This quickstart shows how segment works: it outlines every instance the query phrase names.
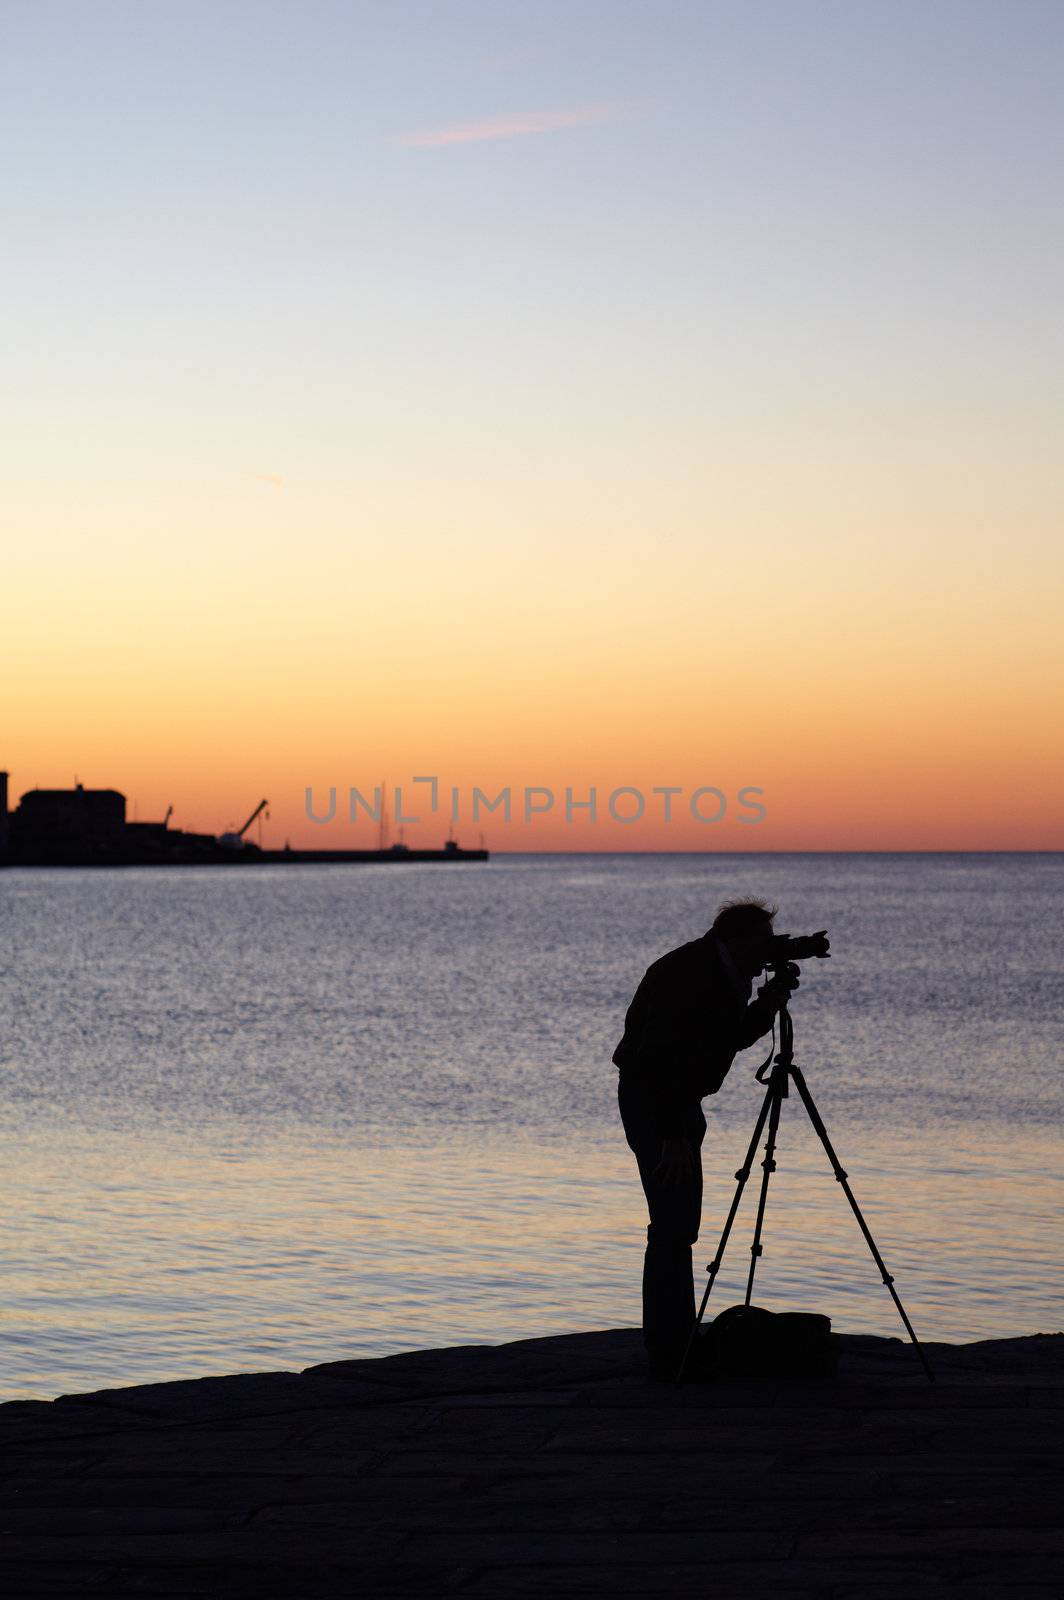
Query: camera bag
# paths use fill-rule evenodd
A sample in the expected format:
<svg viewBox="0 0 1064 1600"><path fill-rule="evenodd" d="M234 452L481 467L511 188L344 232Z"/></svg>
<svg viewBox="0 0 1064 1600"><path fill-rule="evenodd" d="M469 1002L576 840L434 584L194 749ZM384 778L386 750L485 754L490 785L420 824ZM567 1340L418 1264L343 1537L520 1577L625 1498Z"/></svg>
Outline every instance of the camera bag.
<svg viewBox="0 0 1064 1600"><path fill-rule="evenodd" d="M697 1364L700 1374L708 1378L770 1380L830 1377L836 1373L839 1358L840 1336L831 1332L830 1318L820 1313L772 1312L757 1306L735 1305L719 1313L699 1339Z"/></svg>

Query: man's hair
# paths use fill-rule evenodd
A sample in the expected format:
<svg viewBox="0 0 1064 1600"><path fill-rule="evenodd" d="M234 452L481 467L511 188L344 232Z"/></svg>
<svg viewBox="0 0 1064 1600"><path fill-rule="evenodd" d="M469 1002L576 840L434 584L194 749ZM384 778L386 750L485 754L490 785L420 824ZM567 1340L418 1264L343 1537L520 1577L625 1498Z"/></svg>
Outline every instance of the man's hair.
<svg viewBox="0 0 1064 1600"><path fill-rule="evenodd" d="M779 908L756 899L738 899L726 902L720 907L712 925L712 931L723 939L742 938L759 929L766 921L771 923Z"/></svg>

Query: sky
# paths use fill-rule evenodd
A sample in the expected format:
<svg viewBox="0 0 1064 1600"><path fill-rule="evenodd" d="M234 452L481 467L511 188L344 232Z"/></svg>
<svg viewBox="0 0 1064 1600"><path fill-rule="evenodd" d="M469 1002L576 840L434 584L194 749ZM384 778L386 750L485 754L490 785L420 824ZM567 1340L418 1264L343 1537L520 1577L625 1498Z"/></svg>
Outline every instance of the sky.
<svg viewBox="0 0 1064 1600"><path fill-rule="evenodd" d="M0 30L2 431L4 677L0 755L13 791L81 783L123 790L135 815L214 833L271 799L265 844L372 844L374 824L347 820L347 792L432 774L459 794L458 838L500 849L1064 849L1061 218L1063 9L1056 3L598 0L384 2L6 0ZM439 844L448 819L408 803L407 842ZM472 790L513 792L513 818L471 816ZM612 821L606 802L622 786L646 797L636 822ZM307 817L307 790L320 811L332 786L341 798L332 823ZM554 806L524 820L527 787L551 790ZM742 790L760 790L761 820L744 818ZM599 813L564 811L595 787ZM667 823L655 788L681 790Z"/></svg>

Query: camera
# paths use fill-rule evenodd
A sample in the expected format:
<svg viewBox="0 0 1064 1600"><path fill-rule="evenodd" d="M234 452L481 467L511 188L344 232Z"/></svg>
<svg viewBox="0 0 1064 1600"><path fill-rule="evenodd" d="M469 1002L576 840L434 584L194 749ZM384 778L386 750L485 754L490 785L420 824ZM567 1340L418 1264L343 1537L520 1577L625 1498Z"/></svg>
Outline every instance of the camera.
<svg viewBox="0 0 1064 1600"><path fill-rule="evenodd" d="M778 933L772 936L764 961L766 967L775 970L783 968L789 963L811 958L829 958L829 940L825 929L805 937Z"/></svg>

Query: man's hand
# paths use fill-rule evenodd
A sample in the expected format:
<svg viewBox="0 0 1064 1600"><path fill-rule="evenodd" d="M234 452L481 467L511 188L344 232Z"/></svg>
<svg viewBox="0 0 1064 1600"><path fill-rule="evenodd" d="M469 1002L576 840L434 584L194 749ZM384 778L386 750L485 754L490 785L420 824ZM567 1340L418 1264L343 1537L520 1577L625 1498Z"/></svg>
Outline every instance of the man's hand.
<svg viewBox="0 0 1064 1600"><path fill-rule="evenodd" d="M686 1137L663 1140L661 1158L657 1167L653 1169L653 1176L666 1188L681 1187L696 1180L697 1166L691 1143Z"/></svg>
<svg viewBox="0 0 1064 1600"><path fill-rule="evenodd" d="M799 987L800 969L796 963L790 961L761 988L760 997L767 999L775 1011L786 1005L792 991Z"/></svg>

